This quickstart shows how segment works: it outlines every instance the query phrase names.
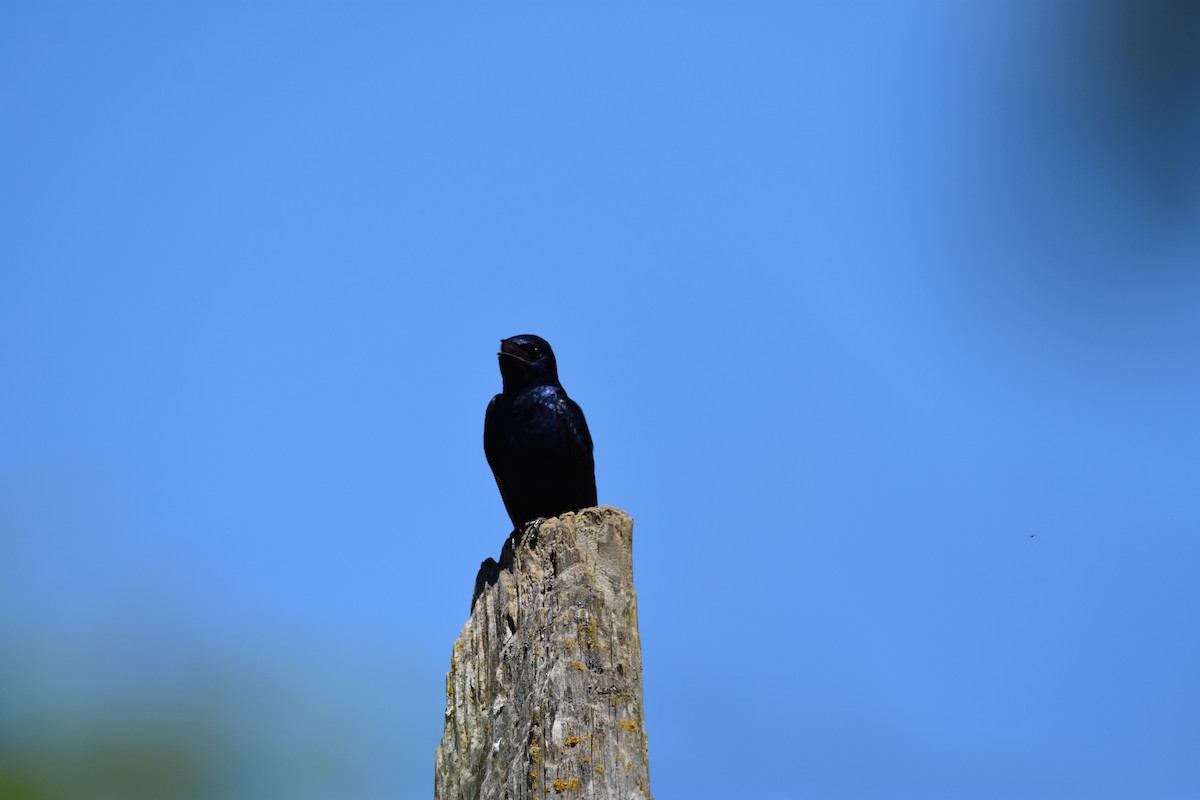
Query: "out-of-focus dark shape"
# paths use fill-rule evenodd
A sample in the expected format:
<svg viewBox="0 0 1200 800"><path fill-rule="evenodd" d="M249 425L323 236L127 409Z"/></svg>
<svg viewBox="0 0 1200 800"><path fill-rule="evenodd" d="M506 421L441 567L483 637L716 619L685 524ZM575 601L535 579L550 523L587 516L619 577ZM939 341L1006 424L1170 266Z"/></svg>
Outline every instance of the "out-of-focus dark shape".
<svg viewBox="0 0 1200 800"><path fill-rule="evenodd" d="M1119 340L1135 362L1146 347L1157 347L1173 336L1154 338L1173 325L1186 326L1192 311L1180 305L1195 294L1195 233L1200 215L1200 5L1192 0L1102 0L1097 3L997 4L991 8L1004 23L978 39L981 54L960 60L967 79L953 86L961 105L946 113L946 159L949 163L956 143L969 143L957 164L961 200L954 225L942 225L935 234L955 241L959 274L949 278L964 291L953 307L963 309L962 326L979 334L972 347L988 341L1016 356L1028 341L1063 343L1073 359L1082 354L1107 358Z"/></svg>
<svg viewBox="0 0 1200 800"><path fill-rule="evenodd" d="M1078 5L1077 13L1091 18L1090 40L1083 53L1087 93L1106 129L1115 135L1113 143L1129 160L1134 179L1140 181L1159 218L1168 225L1181 224L1185 215L1195 208L1200 175L1200 3L1193 0L1111 0L1105 5Z"/></svg>

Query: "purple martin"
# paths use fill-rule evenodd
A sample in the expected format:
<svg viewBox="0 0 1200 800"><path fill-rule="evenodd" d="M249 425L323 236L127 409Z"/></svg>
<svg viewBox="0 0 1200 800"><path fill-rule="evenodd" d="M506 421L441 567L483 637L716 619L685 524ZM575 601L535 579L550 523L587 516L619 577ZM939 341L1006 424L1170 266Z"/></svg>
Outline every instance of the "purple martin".
<svg viewBox="0 0 1200 800"><path fill-rule="evenodd" d="M524 334L501 340L498 358L504 389L490 401L485 417L484 451L515 530L538 518L545 518L597 505L592 441L582 410L567 394L559 381L555 357L548 343L536 335Z"/></svg>

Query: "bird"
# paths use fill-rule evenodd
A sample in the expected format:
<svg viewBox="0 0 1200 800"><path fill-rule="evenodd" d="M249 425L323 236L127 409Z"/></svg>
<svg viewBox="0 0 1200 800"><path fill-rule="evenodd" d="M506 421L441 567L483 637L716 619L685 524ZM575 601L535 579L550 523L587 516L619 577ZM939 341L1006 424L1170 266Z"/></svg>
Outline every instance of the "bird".
<svg viewBox="0 0 1200 800"><path fill-rule="evenodd" d="M497 357L502 378L502 391L491 399L484 417L484 451L515 531L536 520L597 505L592 439L583 412L568 395L559 380L555 356L549 344L538 335L524 334L502 339Z"/></svg>

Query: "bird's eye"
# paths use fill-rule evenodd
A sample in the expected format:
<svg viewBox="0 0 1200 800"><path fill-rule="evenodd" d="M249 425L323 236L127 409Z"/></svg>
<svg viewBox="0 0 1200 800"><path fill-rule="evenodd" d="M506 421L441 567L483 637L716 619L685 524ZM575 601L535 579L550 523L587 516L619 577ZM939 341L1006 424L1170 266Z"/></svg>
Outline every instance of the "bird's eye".
<svg viewBox="0 0 1200 800"><path fill-rule="evenodd" d="M535 357L541 357L542 353L541 349L536 345L530 345L529 350L530 354Z"/></svg>

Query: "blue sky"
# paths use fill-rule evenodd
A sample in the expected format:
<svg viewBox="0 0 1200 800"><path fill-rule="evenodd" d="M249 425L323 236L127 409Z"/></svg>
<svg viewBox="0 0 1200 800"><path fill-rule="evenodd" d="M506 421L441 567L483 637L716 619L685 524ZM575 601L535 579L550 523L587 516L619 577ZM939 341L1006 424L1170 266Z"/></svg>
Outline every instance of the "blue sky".
<svg viewBox="0 0 1200 800"><path fill-rule="evenodd" d="M0 671L0 769L84 777L114 749L154 762L168 743L197 763L194 797L380 798L430 796L446 669L481 559L498 555L509 525L481 449L483 410L501 384L494 357L500 337L533 331L554 344L564 385L585 410L594 436L600 500L633 514L652 784L658 798L1174 798L1200 795L1200 640L1194 635L1200 561L1200 366L1200 67L1191 18L1154 26L1157 4L883 3L516 5L10 3L0 10L0 225Z"/></svg>

